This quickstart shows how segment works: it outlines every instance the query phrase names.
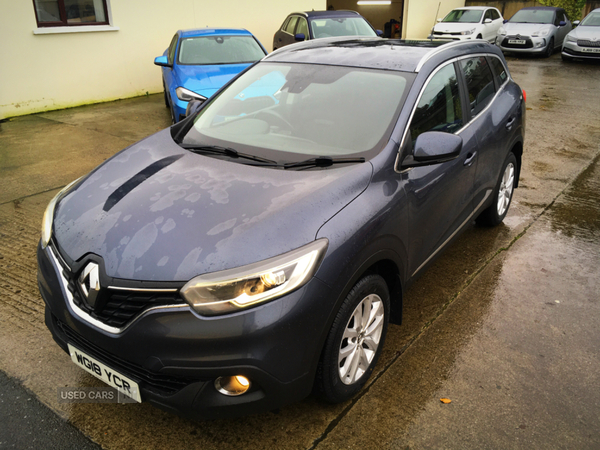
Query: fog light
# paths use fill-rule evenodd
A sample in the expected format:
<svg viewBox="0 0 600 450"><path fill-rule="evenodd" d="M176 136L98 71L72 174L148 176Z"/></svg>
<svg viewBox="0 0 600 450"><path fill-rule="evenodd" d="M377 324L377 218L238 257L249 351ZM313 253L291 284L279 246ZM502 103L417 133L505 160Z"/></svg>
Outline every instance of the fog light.
<svg viewBox="0 0 600 450"><path fill-rule="evenodd" d="M228 396L238 396L243 394L248 391L251 385L250 380L245 377L240 375L220 377L215 380L214 384L216 389L221 393Z"/></svg>

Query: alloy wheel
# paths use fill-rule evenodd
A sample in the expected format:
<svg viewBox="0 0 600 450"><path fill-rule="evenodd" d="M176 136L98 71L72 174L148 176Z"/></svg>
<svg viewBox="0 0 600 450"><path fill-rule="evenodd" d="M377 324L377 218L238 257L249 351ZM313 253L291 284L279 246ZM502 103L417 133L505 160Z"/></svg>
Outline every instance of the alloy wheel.
<svg viewBox="0 0 600 450"><path fill-rule="evenodd" d="M350 385L358 381L369 367L377 352L383 332L385 312L382 300L377 294L372 294L365 297L357 306L351 316L345 328L339 350L338 362L340 379L345 385Z"/></svg>
<svg viewBox="0 0 600 450"><path fill-rule="evenodd" d="M514 184L515 168L514 163L509 163L506 167L499 187L497 207L498 216L502 216L506 211L508 209L513 191Z"/></svg>

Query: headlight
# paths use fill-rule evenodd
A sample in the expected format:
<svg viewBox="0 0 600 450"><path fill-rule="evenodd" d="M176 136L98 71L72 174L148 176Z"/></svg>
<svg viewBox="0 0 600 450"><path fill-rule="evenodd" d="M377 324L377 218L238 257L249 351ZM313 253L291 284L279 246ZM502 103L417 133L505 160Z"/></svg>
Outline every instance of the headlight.
<svg viewBox="0 0 600 450"><path fill-rule="evenodd" d="M578 39L573 35L570 34L566 36L566 40L572 42L576 42Z"/></svg>
<svg viewBox="0 0 600 450"><path fill-rule="evenodd" d="M202 101L206 100L206 97L203 96L182 87L178 87L177 89L176 87L176 94L179 99L183 101L199 100Z"/></svg>
<svg viewBox="0 0 600 450"><path fill-rule="evenodd" d="M459 34L464 35L470 35L474 33L475 32L475 28L473 28L473 29L465 31L463 31Z"/></svg>
<svg viewBox="0 0 600 450"><path fill-rule="evenodd" d="M550 31L551 30L545 29L536 32L532 34L532 37L543 37L548 35Z"/></svg>
<svg viewBox="0 0 600 450"><path fill-rule="evenodd" d="M328 239L320 239L309 244L279 256L238 268L198 276L189 281L181 290L182 296L195 311L204 316L212 316L229 313L272 300L300 287L310 280L316 271L324 255L328 245Z"/></svg>
<svg viewBox="0 0 600 450"><path fill-rule="evenodd" d="M60 191L49 203L44 213L42 221L42 233L41 240L42 248L46 248L51 238L52 234L52 230L54 214L55 208L58 203L69 191L82 177L80 177L69 184Z"/></svg>
<svg viewBox="0 0 600 450"><path fill-rule="evenodd" d="M503 36L507 34L505 29L502 27L498 30L498 34L500 35L504 35Z"/></svg>

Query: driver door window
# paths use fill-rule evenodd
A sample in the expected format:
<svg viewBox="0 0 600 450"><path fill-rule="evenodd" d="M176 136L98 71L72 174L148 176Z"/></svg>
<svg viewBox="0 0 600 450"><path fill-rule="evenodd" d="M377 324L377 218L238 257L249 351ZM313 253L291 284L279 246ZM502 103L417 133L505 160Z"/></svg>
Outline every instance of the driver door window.
<svg viewBox="0 0 600 450"><path fill-rule="evenodd" d="M303 18L299 18L297 27L296 32L296 34L301 33L303 33L306 41L309 37L309 31L307 21Z"/></svg>
<svg viewBox="0 0 600 450"><path fill-rule="evenodd" d="M428 131L437 131L453 133L459 130L463 125L463 117L458 82L454 64L448 64L440 70L431 78L423 92L416 109L410 127L411 138L414 143L419 135Z"/></svg>

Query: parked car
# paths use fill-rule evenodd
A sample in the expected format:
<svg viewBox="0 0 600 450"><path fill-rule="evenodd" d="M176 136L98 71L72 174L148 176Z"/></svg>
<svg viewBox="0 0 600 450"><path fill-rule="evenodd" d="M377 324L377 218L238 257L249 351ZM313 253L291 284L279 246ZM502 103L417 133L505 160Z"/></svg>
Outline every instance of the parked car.
<svg viewBox="0 0 600 450"><path fill-rule="evenodd" d="M501 13L497 8L473 6L454 9L442 19L438 19L438 23L432 28L429 39L458 40L483 39L491 43L495 42L498 29L502 26L503 20Z"/></svg>
<svg viewBox="0 0 600 450"><path fill-rule="evenodd" d="M357 12L353 11L348 11L340 10L338 11L316 11L298 12L290 14L284 21L281 27L275 34L273 40L273 50L298 42L308 40L320 38L347 36L374 37L382 34L381 30L375 30L369 22Z"/></svg>
<svg viewBox="0 0 600 450"><path fill-rule="evenodd" d="M243 29L205 28L192 30L179 30L173 37L169 46L161 56L155 58L154 64L162 67L162 76L165 105L170 109L173 124L185 117L188 103L191 99L203 101L210 97L233 77L253 63L265 56L267 52L262 45L251 33Z"/></svg>
<svg viewBox="0 0 600 450"><path fill-rule="evenodd" d="M572 25L563 9L555 7L527 7L520 10L498 30L497 44L504 52L527 53L536 53L546 57L551 56L555 49L561 47L566 35L572 29Z"/></svg>
<svg viewBox="0 0 600 450"><path fill-rule="evenodd" d="M568 33L563 44L561 55L564 61L570 61L574 58L591 59L600 60L600 8L591 11L581 22L575 21L573 25L579 25L575 29Z"/></svg>
<svg viewBox="0 0 600 450"><path fill-rule="evenodd" d="M328 402L346 401L358 392L372 373L384 343L388 322L401 322L403 293L445 247L473 221L496 226L505 218L520 174L524 138L525 110L524 93L511 78L501 51L482 41L444 42L331 38L300 43L272 53L234 79L185 120L127 148L63 190L47 205L38 255L40 292L46 304L46 323L57 343L72 356L72 362L133 398L192 417L226 417L270 410L306 397L315 387Z"/></svg>

